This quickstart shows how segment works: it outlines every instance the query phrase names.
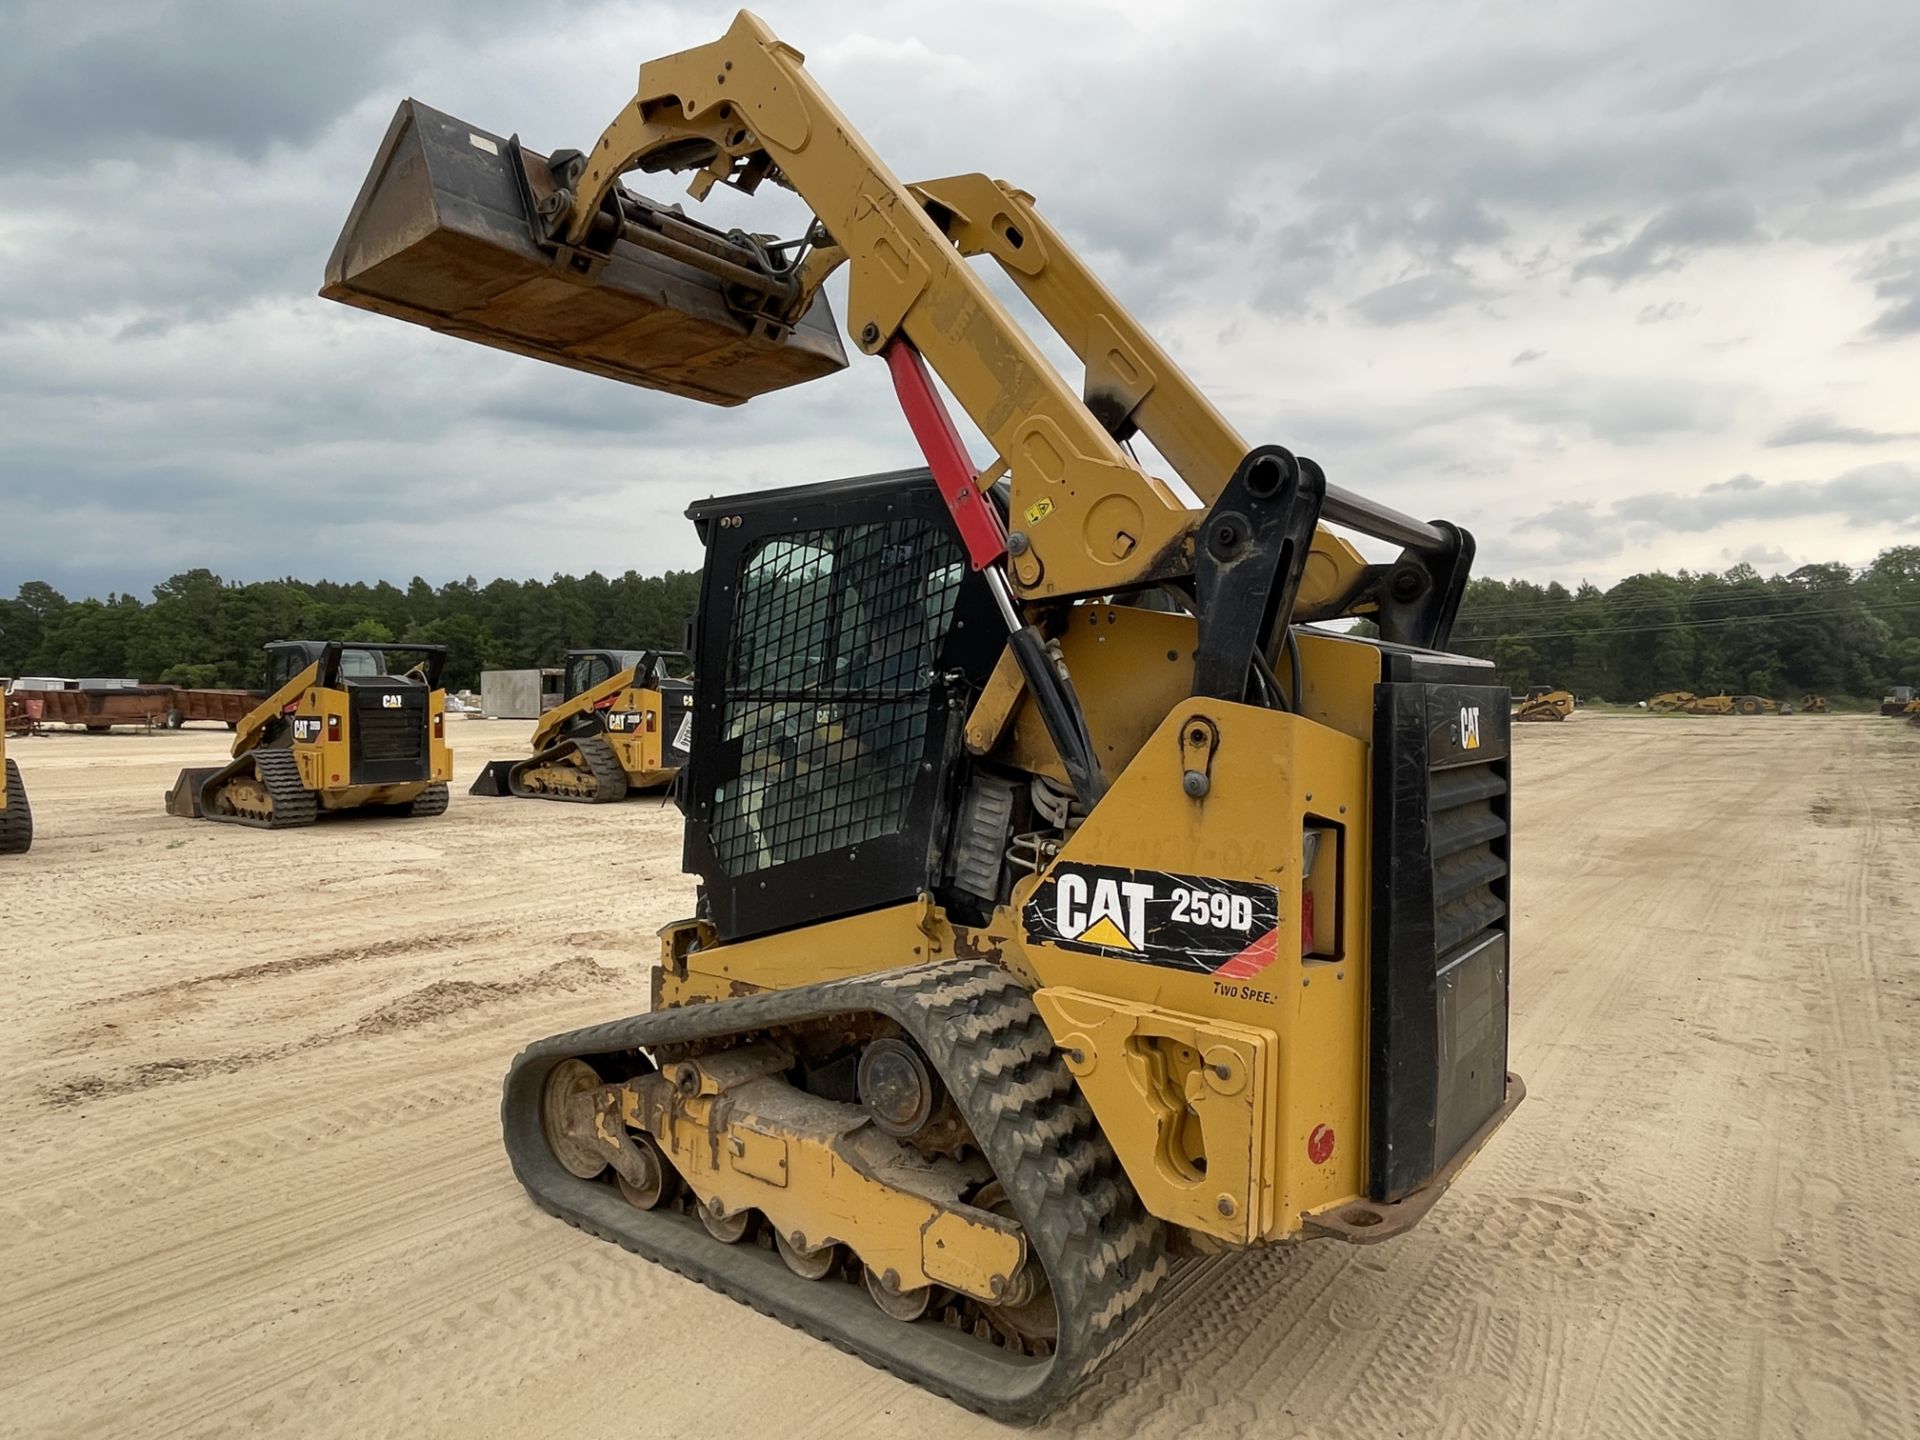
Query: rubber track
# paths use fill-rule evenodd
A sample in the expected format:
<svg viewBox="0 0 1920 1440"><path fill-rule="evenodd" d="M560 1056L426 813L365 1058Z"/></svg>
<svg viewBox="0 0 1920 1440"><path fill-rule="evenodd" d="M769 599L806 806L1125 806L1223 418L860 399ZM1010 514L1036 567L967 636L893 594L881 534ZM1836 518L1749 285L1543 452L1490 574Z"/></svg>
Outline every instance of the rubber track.
<svg viewBox="0 0 1920 1440"><path fill-rule="evenodd" d="M449 806L449 790L446 782L434 782L410 803L408 813L412 818L427 818L443 814Z"/></svg>
<svg viewBox="0 0 1920 1440"><path fill-rule="evenodd" d="M1142 1206L1020 982L987 961L953 961L631 1017L538 1041L516 1058L506 1079L502 1107L505 1144L516 1175L541 1208L957 1403L1003 1420L1030 1422L1062 1403L1143 1319L1169 1272L1164 1228ZM899 1022L933 1062L1001 1183L1051 1284L1059 1316L1058 1346L1051 1358L1018 1357L929 1320L906 1325L883 1315L858 1286L795 1277L776 1256L753 1245L721 1246L693 1219L668 1211L631 1208L610 1184L573 1178L551 1155L540 1126L540 1099L546 1077L563 1058L618 1057L641 1047L688 1046L818 1018L874 1012Z"/></svg>
<svg viewBox="0 0 1920 1440"><path fill-rule="evenodd" d="M204 817L222 823L235 823L257 828L282 829L313 823L318 811L317 797L301 781L298 763L291 751L276 747L260 747L241 757L203 784L201 806ZM231 776L241 773L250 761L270 796L273 814L264 820L237 814L220 814L208 802L216 787Z"/></svg>
<svg viewBox="0 0 1920 1440"><path fill-rule="evenodd" d="M32 816L23 782L16 764L12 759L6 759L5 766L6 807L0 813L0 854L24 853L30 848L33 836Z"/></svg>
<svg viewBox="0 0 1920 1440"><path fill-rule="evenodd" d="M515 796L575 803L604 804L624 800L629 792L627 774L611 746L600 736L586 735L560 743L536 754L513 768L509 776L509 789ZM517 788L521 774L532 767L556 761L570 745L580 757L596 781L592 796L578 796Z"/></svg>

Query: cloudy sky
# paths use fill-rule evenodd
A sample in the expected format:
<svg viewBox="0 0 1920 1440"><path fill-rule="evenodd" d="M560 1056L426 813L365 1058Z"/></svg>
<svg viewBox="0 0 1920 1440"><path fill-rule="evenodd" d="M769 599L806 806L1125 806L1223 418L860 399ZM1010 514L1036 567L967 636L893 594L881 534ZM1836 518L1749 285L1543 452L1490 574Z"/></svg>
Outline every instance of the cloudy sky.
<svg viewBox="0 0 1920 1440"><path fill-rule="evenodd" d="M761 10L904 178L982 170L1025 187L1253 441L1278 441L1319 459L1335 482L1474 529L1483 573L1605 582L1640 569L1865 560L1888 544L1920 541L1920 7L1906 0L1552 3L1016 3L827 5L810 0ZM406 94L542 149L589 143L630 93L637 61L717 37L727 6L426 0L95 0L9 0L0 65L0 594L40 577L74 594L135 590L197 564L229 577L446 578L690 567L699 553L680 511L695 496L879 469L917 459L878 362L727 412L557 370L318 300L323 264L397 101ZM722 218L792 230L792 200Z"/></svg>

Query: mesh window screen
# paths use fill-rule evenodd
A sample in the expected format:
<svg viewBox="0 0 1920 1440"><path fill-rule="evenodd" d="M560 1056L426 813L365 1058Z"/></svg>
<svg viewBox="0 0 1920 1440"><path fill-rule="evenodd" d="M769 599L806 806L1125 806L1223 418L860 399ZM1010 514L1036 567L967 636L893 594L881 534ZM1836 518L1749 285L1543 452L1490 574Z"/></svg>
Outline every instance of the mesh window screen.
<svg viewBox="0 0 1920 1440"><path fill-rule="evenodd" d="M936 668L964 572L959 550L948 533L920 521L885 522L772 536L750 551L742 567L728 654L723 735L727 755L738 754L737 773L714 789L709 835L715 854L730 876L748 874L884 836L900 829L926 746Z"/></svg>

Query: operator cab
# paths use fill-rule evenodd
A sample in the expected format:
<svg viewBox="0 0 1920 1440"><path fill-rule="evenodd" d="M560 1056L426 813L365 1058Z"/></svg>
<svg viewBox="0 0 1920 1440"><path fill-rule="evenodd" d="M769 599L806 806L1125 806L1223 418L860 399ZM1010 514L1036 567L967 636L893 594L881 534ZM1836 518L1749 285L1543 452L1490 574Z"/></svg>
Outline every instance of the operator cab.
<svg viewBox="0 0 1920 1440"><path fill-rule="evenodd" d="M657 689L663 680L684 680L691 677L691 661L683 652L671 651L615 649L576 649L566 652L566 686L564 699L570 700L601 685L629 668L635 671L635 687Z"/></svg>
<svg viewBox="0 0 1920 1440"><path fill-rule="evenodd" d="M686 866L703 881L703 902L721 938L730 940L936 894L946 904L965 904L946 875L946 838L969 786L963 737L966 715L998 659L1007 635L984 580L969 569L930 471L917 469L697 502L689 511L708 549L694 646L699 689L708 702L689 711Z"/></svg>
<svg viewBox="0 0 1920 1440"><path fill-rule="evenodd" d="M628 668L636 668L636 683L643 685L647 682L648 659L653 652L641 650L611 649L574 649L566 653L566 679L564 699L570 700L605 683Z"/></svg>
<svg viewBox="0 0 1920 1440"><path fill-rule="evenodd" d="M351 689L355 682L384 682L381 689L404 683L435 688L446 657L445 646L365 642L359 644L313 640L281 640L267 643L269 695L288 684L310 665L320 665L319 685L328 688L338 685ZM420 662L396 674L389 669L387 655L397 653L418 658Z"/></svg>

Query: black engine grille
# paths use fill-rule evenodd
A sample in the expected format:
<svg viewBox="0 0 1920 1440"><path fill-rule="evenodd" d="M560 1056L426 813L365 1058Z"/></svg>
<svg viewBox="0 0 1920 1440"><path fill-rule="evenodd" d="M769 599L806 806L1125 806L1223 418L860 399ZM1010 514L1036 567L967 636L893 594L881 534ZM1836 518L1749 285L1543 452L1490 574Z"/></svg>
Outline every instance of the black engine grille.
<svg viewBox="0 0 1920 1440"><path fill-rule="evenodd" d="M1508 1023L1509 823L1510 749L1508 705L1505 687L1407 679L1375 687L1373 922L1370 987L1369 1186L1373 1199L1395 1201L1424 1185L1484 1123L1504 1100Z"/></svg>
<svg viewBox="0 0 1920 1440"><path fill-rule="evenodd" d="M1443 969L1452 955L1506 916L1506 821L1503 801L1508 791L1505 756L1484 763L1433 772L1429 785L1429 820L1433 866L1434 942L1438 966Z"/></svg>
<svg viewBox="0 0 1920 1440"><path fill-rule="evenodd" d="M395 784L428 779L429 774L427 696L423 686L396 683L358 684L348 681L351 713L350 758L353 784Z"/></svg>

